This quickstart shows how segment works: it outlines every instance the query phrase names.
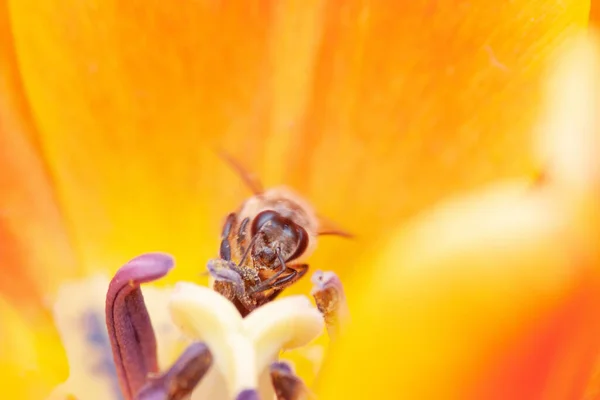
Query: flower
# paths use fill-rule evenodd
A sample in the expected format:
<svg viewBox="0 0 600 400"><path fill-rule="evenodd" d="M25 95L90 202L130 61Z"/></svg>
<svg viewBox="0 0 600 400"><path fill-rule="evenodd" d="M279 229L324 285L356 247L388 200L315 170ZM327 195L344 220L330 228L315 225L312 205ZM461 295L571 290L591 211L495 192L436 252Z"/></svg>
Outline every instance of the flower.
<svg viewBox="0 0 600 400"><path fill-rule="evenodd" d="M8 386L3 390L16 398L42 398L54 385L79 371L68 370L50 305L76 286L65 286L67 280L87 279L94 291L109 284L93 273L113 273L121 262L146 251L161 250L177 255L179 267L167 277L166 284L196 276L207 259L214 256L221 218L245 196L232 174L212 156L213 146L228 147L268 183L283 182L299 189L326 216L358 234L356 242L322 242L310 265L337 271L344 281L353 277L349 298L362 297L366 271L374 270L378 254L388 255L386 244L406 219L445 198L505 177L528 177L538 171L529 142L539 100L538 75L549 54L569 32L588 23L589 2L565 1L560 8L549 2L494 4L489 2L396 4L391 2L267 3L260 4L185 2L177 6L134 1L123 4L37 1L34 13L25 1L2 2L1 20L0 161L3 172L0 225L5 263L0 270L0 339L6 344L0 352L0 370ZM94 326L96 314L90 313L90 336L102 346ZM299 283L289 293L306 293L306 284Z"/></svg>
<svg viewBox="0 0 600 400"><path fill-rule="evenodd" d="M159 373L156 340L140 289L138 284L164 277L173 265L173 258L164 254L146 254L131 261L119 270L111 282L106 301L106 320L120 384L125 398L147 399L170 398L184 398L194 391L194 398L258 398L259 379L272 365L278 372L290 375L291 371L280 371L286 365L277 361L280 350L304 346L320 334L324 324L320 313L302 296L295 296L269 303L256 310L244 318L230 300L213 290L191 283L179 283L169 303L174 322L184 330L195 342L191 343L170 369L159 377L148 379L149 374ZM270 385L261 384L260 398L273 397L274 393ZM218 381L205 383L207 373L212 374L212 380Z"/></svg>
<svg viewBox="0 0 600 400"><path fill-rule="evenodd" d="M491 187L447 201L417 218L392 237L386 251L373 261L372 273L354 288L355 302L351 305L355 324L334 347L322 376L320 395L324 398L412 398L478 399L595 399L598 395L598 356L600 352L600 247L597 240L600 234L600 124L598 119L600 103L600 41L594 36L583 34L567 42L548 85L546 108L540 123L539 162L545 173L541 180L499 182Z"/></svg>
<svg viewBox="0 0 600 400"><path fill-rule="evenodd" d="M62 334L71 365L79 367L71 372L69 379L54 390L49 399L112 397L141 400L156 399L183 399L192 394L192 399L217 398L255 399L272 397L275 392L287 398L297 399L310 393L288 362L278 360L281 351L305 346L320 335L325 325L332 336L337 337L348 320L344 291L337 276L331 272L316 271L313 276L314 287L312 292L317 304L317 309L303 296L291 296L263 305L244 317L231 300L214 290L193 283L179 282L174 290L146 291L143 295L140 286L165 277L174 266L173 257L162 253L148 253L135 258L119 269L108 285L102 278L72 284L61 291L55 308L57 324ZM106 288L105 317L107 332L98 325L97 317L100 313L94 292ZM173 346L179 340L184 347L184 351L173 351ZM186 335L173 335L174 324ZM171 318L165 322L164 310L168 308Z"/></svg>

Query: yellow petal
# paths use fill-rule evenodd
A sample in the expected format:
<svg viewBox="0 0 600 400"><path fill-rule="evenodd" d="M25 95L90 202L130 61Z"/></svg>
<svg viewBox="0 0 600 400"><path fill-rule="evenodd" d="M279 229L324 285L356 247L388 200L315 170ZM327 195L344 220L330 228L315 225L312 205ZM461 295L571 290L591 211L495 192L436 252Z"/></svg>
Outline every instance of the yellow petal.
<svg viewBox="0 0 600 400"><path fill-rule="evenodd" d="M548 108L552 112L542 125L546 134L540 152L547 155L548 176L541 185L534 186L526 182L506 183L446 202L419 217L392 238L379 256L364 262L365 274L354 282L353 322L348 333L333 350L321 380L321 398L387 398L502 399L579 399L583 396L600 350L600 251L596 240L600 235L600 210L598 192L598 140L600 132L594 116L600 104L597 100L599 43L579 37L563 53L552 80Z"/></svg>
<svg viewBox="0 0 600 400"><path fill-rule="evenodd" d="M563 243L569 236L568 226L572 221L544 198L527 198L521 186L478 195L447 205L396 240L384 254L373 261L377 274L372 281L361 282L365 287L353 310L353 328L333 354L329 371L323 377L326 388L322 396L326 399L351 393L376 397L389 393L408 398L440 398L453 399L532 398L547 388L549 398L570 398L569 379L585 379L593 355L600 349L597 337L600 332L596 311L600 298L597 294L599 281L585 252L581 260ZM345 388L336 391L336 384ZM550 397L553 388L556 397Z"/></svg>
<svg viewBox="0 0 600 400"><path fill-rule="evenodd" d="M64 354L59 338L51 322L50 316L46 314L24 313L22 309L16 309L6 302L4 298L0 296L0 358L0 374L3 384L2 392L4 397L14 399L43 399L56 384L65 379L68 371Z"/></svg>

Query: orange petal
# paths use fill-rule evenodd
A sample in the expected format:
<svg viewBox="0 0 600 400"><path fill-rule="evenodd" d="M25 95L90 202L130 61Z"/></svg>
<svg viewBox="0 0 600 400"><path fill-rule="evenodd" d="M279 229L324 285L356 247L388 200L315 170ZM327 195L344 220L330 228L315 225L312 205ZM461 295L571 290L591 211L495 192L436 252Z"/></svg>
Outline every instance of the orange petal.
<svg viewBox="0 0 600 400"><path fill-rule="evenodd" d="M113 271L126 260L139 253L157 250L171 252L198 274L204 270L205 260L216 253L220 220L235 203L220 207L230 184L219 182L220 173L210 171L221 165L209 146L217 138L250 143L258 137L244 137L248 130L256 131L262 108L260 77L266 74L265 66L267 18L271 11L268 3L259 6L243 3L213 3L191 2L174 5L135 1L124 3L56 1L36 2L37 13L27 12L26 2L10 2L15 41L27 92L40 128L40 142L47 155L57 192L87 271L109 268ZM223 166L223 174L231 172Z"/></svg>
<svg viewBox="0 0 600 400"><path fill-rule="evenodd" d="M217 144L236 155L269 184L283 182L297 186L325 214L359 235L366 242L389 234L400 221L444 195L500 177L533 172L528 135L538 94L536 84L542 61L569 28L587 23L589 2L570 0L558 9L550 1L518 1L501 5L482 0L458 5L453 1L422 2L296 1L249 3L227 2L185 2L177 5L135 0L123 4L115 2L52 0L10 0L11 20L25 88L38 124L41 142L71 231L88 270L117 267L125 260L144 251L171 251L180 264L170 280L203 271L205 261L216 253L221 220L248 194L230 171L211 151ZM313 261L324 268L347 269L357 255L356 242L342 243L326 241ZM308 290L307 281L296 290Z"/></svg>
<svg viewBox="0 0 600 400"><path fill-rule="evenodd" d="M600 22L600 1L596 0L591 0L590 16L590 20L593 25L597 26Z"/></svg>
<svg viewBox="0 0 600 400"><path fill-rule="evenodd" d="M51 180L40 155L33 121L27 100L24 96L17 63L15 57L6 3L0 2L0 171L0 254L2 261L0 268L0 365L4 394L10 398L29 399L40 399L55 384L66 377L67 369L65 356L48 310L46 296L52 292L65 277L76 275L77 269L60 213L56 206Z"/></svg>
<svg viewBox="0 0 600 400"><path fill-rule="evenodd" d="M600 166L598 159L600 132L596 112L600 103L600 42L582 41L571 43L571 51L563 55L549 91L548 118L542 126L545 133L540 151L548 168L548 179L536 188L529 183L504 185L447 202L418 218L392 239L381 256L364 263L365 275L354 283L353 326L333 351L322 377L322 398L382 398L391 396L405 398L485 399L582 399L600 351L600 250L596 241L600 234Z"/></svg>
<svg viewBox="0 0 600 400"><path fill-rule="evenodd" d="M51 180L40 154L33 121L27 100L24 96L10 32L6 4L0 2L0 170L4 171L0 176L0 239L3 264L0 270L0 292L11 300L31 305L32 302L38 305L44 290L55 289L57 284L65 277L76 273L75 262L60 212L57 208Z"/></svg>

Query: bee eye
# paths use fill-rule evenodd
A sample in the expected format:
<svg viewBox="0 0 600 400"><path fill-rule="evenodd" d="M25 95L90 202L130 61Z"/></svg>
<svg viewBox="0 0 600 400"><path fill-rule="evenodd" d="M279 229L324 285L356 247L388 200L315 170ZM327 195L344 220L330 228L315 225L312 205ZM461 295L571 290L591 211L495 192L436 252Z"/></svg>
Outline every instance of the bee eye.
<svg viewBox="0 0 600 400"><path fill-rule="evenodd" d="M271 210L263 211L256 216L252 222L251 231L252 237L268 222L281 224L282 217L276 212Z"/></svg>
<svg viewBox="0 0 600 400"><path fill-rule="evenodd" d="M297 246L295 251L292 255L288 257L286 261L291 261L301 256L306 250L308 246L308 235L305 229L300 226L295 225L295 235Z"/></svg>
<svg viewBox="0 0 600 400"><path fill-rule="evenodd" d="M251 229L252 237L267 223L270 222L273 226L277 226L281 227L282 231L286 233L286 236L290 238L295 242L297 246L293 254L287 257L286 261L290 261L302 255L308 246L308 236L305 230L289 219L283 217L278 213L272 210L265 210L258 214L254 219Z"/></svg>

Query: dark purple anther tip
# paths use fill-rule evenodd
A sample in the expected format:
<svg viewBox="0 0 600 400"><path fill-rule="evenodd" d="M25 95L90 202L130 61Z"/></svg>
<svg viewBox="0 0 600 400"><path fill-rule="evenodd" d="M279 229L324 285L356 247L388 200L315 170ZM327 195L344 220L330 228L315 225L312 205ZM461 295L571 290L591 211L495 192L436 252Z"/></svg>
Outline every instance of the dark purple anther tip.
<svg viewBox="0 0 600 400"><path fill-rule="evenodd" d="M160 253L147 253L136 257L128 262L118 270L113 279L113 282L117 280L119 281L123 279L135 280L140 283L143 283L156 280L166 275L174 265L174 261L173 257L165 253Z"/></svg>
<svg viewBox="0 0 600 400"><path fill-rule="evenodd" d="M308 390L301 379L295 375L290 365L284 362L275 362L270 365L270 371L271 379L277 400L296 400L308 398Z"/></svg>
<svg viewBox="0 0 600 400"><path fill-rule="evenodd" d="M106 322L115 364L122 392L126 400L132 399L135 394L145 383L149 374L158 372L156 345L156 339L140 288L140 284L153 281L165 276L174 265L174 259L166 253L149 253L136 257L119 269L111 281L107 292L106 303Z"/></svg>
<svg viewBox="0 0 600 400"><path fill-rule="evenodd" d="M207 264L207 268L210 274L215 280L219 281L230 282L236 285L243 287L243 280L240 274L232 268L235 268L235 264L230 261L219 259L211 259Z"/></svg>
<svg viewBox="0 0 600 400"><path fill-rule="evenodd" d="M271 364L270 369L273 374L273 372L289 374L293 374L292 368L291 367L288 363L284 362L275 362Z"/></svg>
<svg viewBox="0 0 600 400"><path fill-rule="evenodd" d="M198 342L190 345L180 356L167 372L159 376L151 378L136 396L136 400L180 400L187 399L212 365L212 355L207 347L204 343Z"/></svg>
<svg viewBox="0 0 600 400"><path fill-rule="evenodd" d="M257 391L255 390L250 389L246 389L242 391L237 395L236 400L260 400L260 398Z"/></svg>

